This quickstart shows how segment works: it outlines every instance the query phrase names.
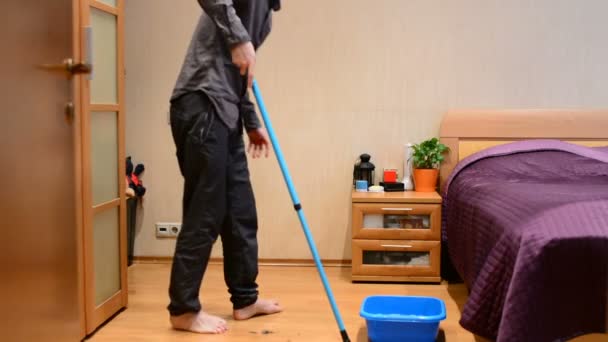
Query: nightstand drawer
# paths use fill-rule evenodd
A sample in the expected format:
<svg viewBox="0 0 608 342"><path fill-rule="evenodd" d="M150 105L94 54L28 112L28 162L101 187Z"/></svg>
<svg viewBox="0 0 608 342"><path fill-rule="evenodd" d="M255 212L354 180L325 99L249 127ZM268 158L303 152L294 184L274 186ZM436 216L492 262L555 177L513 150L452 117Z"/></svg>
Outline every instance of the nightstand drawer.
<svg viewBox="0 0 608 342"><path fill-rule="evenodd" d="M401 276L438 277L440 273L440 241L380 240L352 240L352 252L353 256L352 265L352 276Z"/></svg>
<svg viewBox="0 0 608 342"><path fill-rule="evenodd" d="M401 239L418 240L440 240L441 212L441 204L412 204L390 203L354 203L352 209L353 218L352 223L352 235L354 239L376 239L397 240Z"/></svg>

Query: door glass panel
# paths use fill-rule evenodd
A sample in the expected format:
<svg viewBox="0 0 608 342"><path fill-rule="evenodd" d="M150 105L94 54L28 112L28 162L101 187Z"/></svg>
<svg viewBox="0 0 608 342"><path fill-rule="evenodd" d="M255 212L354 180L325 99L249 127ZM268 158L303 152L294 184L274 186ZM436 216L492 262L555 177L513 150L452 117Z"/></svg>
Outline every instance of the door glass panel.
<svg viewBox="0 0 608 342"><path fill-rule="evenodd" d="M109 5L113 7L116 7L116 2L118 1L114 0L98 0L98 1Z"/></svg>
<svg viewBox="0 0 608 342"><path fill-rule="evenodd" d="M120 261L119 238L119 208L115 207L94 215L93 227L94 231L93 237L95 290L95 305L98 306L108 299L120 290Z"/></svg>
<svg viewBox="0 0 608 342"><path fill-rule="evenodd" d="M118 145L117 112L91 112L91 156L93 205L98 205L109 201L119 197L118 190Z"/></svg>
<svg viewBox="0 0 608 342"><path fill-rule="evenodd" d="M93 32L92 44L93 48L93 78L90 83L91 91L91 103L98 104L116 104L118 88L117 83L117 21L115 15L99 10L95 8L91 8L91 24Z"/></svg>
<svg viewBox="0 0 608 342"><path fill-rule="evenodd" d="M421 266L430 266L430 252L408 252L386 251L363 251L363 264L374 265L398 265Z"/></svg>
<svg viewBox="0 0 608 342"><path fill-rule="evenodd" d="M364 214L363 219L363 228L370 228L401 229L430 229L430 215L398 215L392 214L388 215L376 214Z"/></svg>

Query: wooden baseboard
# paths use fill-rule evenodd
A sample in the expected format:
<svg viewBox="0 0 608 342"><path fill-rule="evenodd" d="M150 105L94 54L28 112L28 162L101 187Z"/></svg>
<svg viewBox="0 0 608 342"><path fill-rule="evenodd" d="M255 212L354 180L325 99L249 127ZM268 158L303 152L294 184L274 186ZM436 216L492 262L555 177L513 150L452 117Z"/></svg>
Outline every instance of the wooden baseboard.
<svg viewBox="0 0 608 342"><path fill-rule="evenodd" d="M352 275L350 279L354 282L409 282L432 283L441 283L441 276L370 276Z"/></svg>
<svg viewBox="0 0 608 342"><path fill-rule="evenodd" d="M315 265L314 260L310 259L280 259L260 258L258 262L259 266L285 266L314 267ZM135 256L133 260L135 264L168 264L172 263L172 257L164 256ZM321 261L324 267L351 267L351 260L341 259L323 259ZM210 264L220 264L223 262L223 258L210 258Z"/></svg>
<svg viewBox="0 0 608 342"><path fill-rule="evenodd" d="M172 257L164 256L134 256L133 259L133 263L136 264L168 264L172 263Z"/></svg>

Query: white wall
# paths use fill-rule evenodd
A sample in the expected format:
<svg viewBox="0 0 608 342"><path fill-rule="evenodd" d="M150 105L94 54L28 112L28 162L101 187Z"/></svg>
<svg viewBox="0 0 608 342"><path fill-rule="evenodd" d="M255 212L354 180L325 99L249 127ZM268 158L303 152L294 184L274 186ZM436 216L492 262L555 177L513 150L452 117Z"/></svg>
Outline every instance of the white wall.
<svg viewBox="0 0 608 342"><path fill-rule="evenodd" d="M603 0L377 0L283 0L283 10L275 15L274 31L258 54L257 76L322 257L329 259L350 259L350 185L353 163L360 152L369 152L378 169L402 166L402 144L436 135L442 114L452 108L606 107L608 96L608 46L606 42L608 2ZM144 205L143 223L136 239L135 254L141 256L172 255L174 240L157 240L154 236L154 222L180 221L181 183L167 120L168 100L200 10L195 0L130 0L126 2L127 152L147 166L144 182L149 188ZM252 179L257 197L260 222L260 258L310 258L309 252L275 160L251 161Z"/></svg>

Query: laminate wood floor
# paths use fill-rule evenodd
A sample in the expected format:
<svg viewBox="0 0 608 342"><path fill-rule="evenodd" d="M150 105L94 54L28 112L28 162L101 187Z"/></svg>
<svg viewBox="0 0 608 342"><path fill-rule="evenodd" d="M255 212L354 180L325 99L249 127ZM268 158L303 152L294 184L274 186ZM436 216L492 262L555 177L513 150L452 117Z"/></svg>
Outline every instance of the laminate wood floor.
<svg viewBox="0 0 608 342"><path fill-rule="evenodd" d="M209 265L201 291L201 298L204 309L210 313L221 316L228 320L229 331L222 335L200 335L171 330L166 307L168 303L167 289L169 280L170 264L136 264L129 268L129 306L96 332L89 340L94 342L151 341L200 341L219 342L262 341L266 342L283 341L304 341L308 342L341 341L338 329L315 267L261 266L258 279L261 297L279 299L286 311L277 315L257 317L247 321L234 321L231 317L232 308L223 278L223 266L215 264ZM368 341L365 320L359 316L360 305L365 297L378 294L417 295L438 297L445 301L447 312L447 319L441 322L439 339L449 341L484 341L459 326L460 310L467 297L467 290L463 284L422 284L350 283L350 268L336 267L326 267L326 272L346 327L352 341ZM600 337L597 341L607 341ZM597 339L584 339L589 341Z"/></svg>

